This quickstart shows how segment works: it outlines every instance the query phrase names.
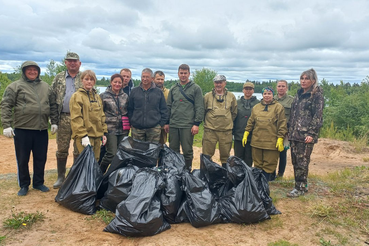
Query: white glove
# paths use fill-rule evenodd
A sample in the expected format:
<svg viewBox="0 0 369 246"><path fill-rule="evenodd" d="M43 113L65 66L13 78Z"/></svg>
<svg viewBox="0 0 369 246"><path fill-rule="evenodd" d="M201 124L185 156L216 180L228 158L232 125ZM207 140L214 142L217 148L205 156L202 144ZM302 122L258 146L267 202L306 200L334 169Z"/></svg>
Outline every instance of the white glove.
<svg viewBox="0 0 369 246"><path fill-rule="evenodd" d="M85 137L83 137L82 140L82 146L85 147L91 144L90 143L88 136Z"/></svg>
<svg viewBox="0 0 369 246"><path fill-rule="evenodd" d="M53 135L57 132L58 128L58 126L54 124L52 125L51 126L51 134Z"/></svg>
<svg viewBox="0 0 369 246"><path fill-rule="evenodd" d="M3 135L9 138L13 138L11 137L15 136L13 129L10 127L7 128L3 130Z"/></svg>

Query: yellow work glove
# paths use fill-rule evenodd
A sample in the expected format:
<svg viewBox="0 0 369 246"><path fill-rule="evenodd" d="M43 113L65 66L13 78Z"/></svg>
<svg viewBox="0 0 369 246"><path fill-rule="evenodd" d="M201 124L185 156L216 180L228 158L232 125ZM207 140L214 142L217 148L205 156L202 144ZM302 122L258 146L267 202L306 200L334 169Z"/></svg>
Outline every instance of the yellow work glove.
<svg viewBox="0 0 369 246"><path fill-rule="evenodd" d="M248 131L245 131L243 137L242 141L242 145L244 148L247 142L247 140L249 133Z"/></svg>
<svg viewBox="0 0 369 246"><path fill-rule="evenodd" d="M277 142L276 147L280 153L281 152L284 150L284 145L283 140L285 139L282 138L278 138Z"/></svg>

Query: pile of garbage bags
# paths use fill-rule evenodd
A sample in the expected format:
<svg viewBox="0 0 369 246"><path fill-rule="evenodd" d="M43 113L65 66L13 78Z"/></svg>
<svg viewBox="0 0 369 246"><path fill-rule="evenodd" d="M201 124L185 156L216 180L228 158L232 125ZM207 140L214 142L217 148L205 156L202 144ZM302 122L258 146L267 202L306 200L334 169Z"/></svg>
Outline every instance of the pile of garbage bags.
<svg viewBox="0 0 369 246"><path fill-rule="evenodd" d="M114 212L116 216L103 231L110 232L132 237L154 235L171 228L170 224L187 222L196 228L218 223L241 223L248 224L255 223L270 219L270 215L281 214L273 205L270 195L268 183L260 169L249 167L240 159L232 155L222 167L213 161L207 156L201 154L200 170L186 171L184 157L166 146L162 147L158 144L134 140L130 137L125 137L120 144L116 155L106 173L102 174L90 147L85 148L71 169L66 179L55 198L56 202L74 211L86 214L93 214L98 209L104 209Z"/></svg>

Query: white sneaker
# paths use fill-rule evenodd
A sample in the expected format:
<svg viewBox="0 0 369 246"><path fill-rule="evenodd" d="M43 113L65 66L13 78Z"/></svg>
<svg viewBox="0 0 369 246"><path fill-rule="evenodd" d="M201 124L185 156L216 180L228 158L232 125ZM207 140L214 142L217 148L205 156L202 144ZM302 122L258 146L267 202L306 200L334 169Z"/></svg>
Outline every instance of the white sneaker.
<svg viewBox="0 0 369 246"><path fill-rule="evenodd" d="M304 191L299 190L295 189L294 189L289 193L287 193L287 197L291 197L292 198L302 196L304 195Z"/></svg>

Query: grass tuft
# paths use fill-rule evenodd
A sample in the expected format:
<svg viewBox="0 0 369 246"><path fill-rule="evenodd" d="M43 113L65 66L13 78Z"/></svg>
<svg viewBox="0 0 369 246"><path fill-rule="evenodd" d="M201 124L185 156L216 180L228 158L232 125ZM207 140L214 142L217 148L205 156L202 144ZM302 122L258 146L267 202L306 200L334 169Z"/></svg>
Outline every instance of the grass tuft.
<svg viewBox="0 0 369 246"><path fill-rule="evenodd" d="M31 213L21 212L16 214L14 213L13 212L11 218L7 219L3 222L3 226L6 228L13 229L25 228L29 228L35 223L39 221L43 221L45 217L42 213L37 211L36 213Z"/></svg>
<svg viewBox="0 0 369 246"><path fill-rule="evenodd" d="M101 221L105 223L107 225L114 219L115 215L115 214L111 212L104 209L103 209L96 211L96 214L92 215L91 219L96 219Z"/></svg>

